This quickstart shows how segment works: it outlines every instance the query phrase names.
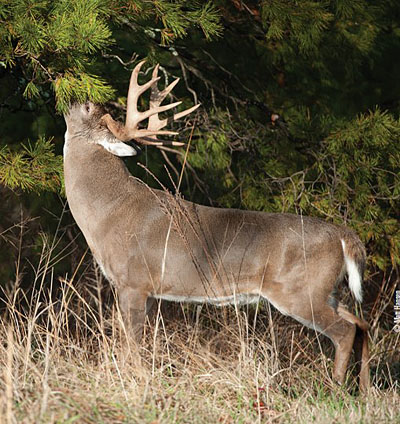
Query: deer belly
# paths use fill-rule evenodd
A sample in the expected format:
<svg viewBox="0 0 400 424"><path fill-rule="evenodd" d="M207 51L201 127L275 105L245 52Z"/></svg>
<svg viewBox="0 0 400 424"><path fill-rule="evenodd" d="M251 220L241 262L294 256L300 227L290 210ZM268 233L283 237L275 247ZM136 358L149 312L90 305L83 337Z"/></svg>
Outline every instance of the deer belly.
<svg viewBox="0 0 400 424"><path fill-rule="evenodd" d="M152 294L152 297L158 299L177 302L200 303L208 303L220 306L231 305L229 304L238 305L244 304L257 303L260 299L260 295L256 294L248 293L242 293L238 294L234 294L229 296L197 296L183 295L161 294Z"/></svg>

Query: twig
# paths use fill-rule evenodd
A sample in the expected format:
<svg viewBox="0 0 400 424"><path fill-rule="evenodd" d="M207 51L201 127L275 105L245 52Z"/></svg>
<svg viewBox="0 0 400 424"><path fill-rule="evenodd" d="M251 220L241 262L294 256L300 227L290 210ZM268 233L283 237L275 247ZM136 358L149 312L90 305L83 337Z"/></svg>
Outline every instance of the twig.
<svg viewBox="0 0 400 424"><path fill-rule="evenodd" d="M112 54L108 54L104 52L102 52L102 57L109 59L115 59L119 61L124 67L127 67L136 61L138 57L138 54L134 53L133 54L131 58L126 62L123 61L118 55Z"/></svg>
<svg viewBox="0 0 400 424"><path fill-rule="evenodd" d="M191 93L192 93L194 99L194 103L197 104L198 102L197 97L197 93L189 86L187 78L186 70L187 64L186 66L181 58L182 57L176 56L176 58L181 67L182 73L187 90ZM206 86L208 89L208 85L206 82Z"/></svg>

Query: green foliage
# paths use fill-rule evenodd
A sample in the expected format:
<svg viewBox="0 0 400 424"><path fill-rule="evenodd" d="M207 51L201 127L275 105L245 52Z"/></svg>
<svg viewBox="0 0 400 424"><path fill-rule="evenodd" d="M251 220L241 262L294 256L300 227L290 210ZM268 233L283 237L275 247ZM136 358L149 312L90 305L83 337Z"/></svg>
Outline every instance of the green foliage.
<svg viewBox="0 0 400 424"><path fill-rule="evenodd" d="M53 86L57 101L56 106L59 111L63 112L67 110L69 104L73 101L77 101L83 103L88 99L96 103L103 103L114 95L114 90L101 79L86 73L79 72L75 75L67 71L63 76L58 78L53 82Z"/></svg>
<svg viewBox="0 0 400 424"><path fill-rule="evenodd" d="M21 150L16 152L7 147L3 147L0 151L0 183L13 189L18 188L25 190L30 190L39 193L43 191L59 191L62 186L62 157L54 154L52 142L43 138L39 138L35 144L28 143L22 146Z"/></svg>
<svg viewBox="0 0 400 424"><path fill-rule="evenodd" d="M351 49L352 53L358 53L365 56L374 48L374 41L380 29L380 24L376 19L378 8L371 2L367 4L359 0L347 1L305 1L301 2L291 1L275 0L271 1L262 1L261 12L266 32L266 39L273 43L276 50L282 58L294 51L306 56L316 58L328 54L335 56L343 55L345 50ZM341 50L330 50L333 44L340 44Z"/></svg>
<svg viewBox="0 0 400 424"><path fill-rule="evenodd" d="M176 39L186 36L188 29L194 26L200 27L208 40L221 34L220 15L218 9L209 1L205 3L196 1L194 2L181 1L172 2L168 1L154 1L154 9L157 16L163 24L164 28L161 32L161 40L163 44L168 44Z"/></svg>
<svg viewBox="0 0 400 424"><path fill-rule="evenodd" d="M289 141L287 135L273 125L262 126L258 123L240 116L233 120L229 113L219 110L211 112L207 125L208 131L199 135L194 145L196 150L190 154L188 159L190 163L202 176L207 181L210 197L222 206L241 207L257 210L281 211L274 207L275 202L268 185L267 180L282 178L295 172L302 163Z"/></svg>
<svg viewBox="0 0 400 424"><path fill-rule="evenodd" d="M354 228L369 248L370 261L382 270L400 263L400 228L398 219L400 202L400 152L398 148L398 141L400 137L400 121L388 113L377 110L358 117L351 121L340 124L323 142L320 149L314 153L315 161L305 172L291 177L275 196L276 209L287 211L301 211L305 214L318 215L340 224L344 221L350 226Z"/></svg>
<svg viewBox="0 0 400 424"><path fill-rule="evenodd" d="M210 1L208 1L200 8L193 8L190 17L190 21L194 24L198 25L202 30L207 40L215 39L213 38L217 37L222 36L222 29L220 23L220 14L216 6ZM195 1L193 5L196 5Z"/></svg>
<svg viewBox="0 0 400 424"><path fill-rule="evenodd" d="M354 227L363 239L370 246L371 260L382 269L390 265L400 264L400 228L398 220L400 201L400 151L397 143L400 138L400 121L387 113L376 110L344 124L336 130L326 139L318 156L318 161L314 167L319 173L318 183L311 192L311 200L325 216L336 217L336 222L342 222L343 216Z"/></svg>
<svg viewBox="0 0 400 424"><path fill-rule="evenodd" d="M54 84L58 110L63 113L66 104L73 98L81 101L88 99L96 101L104 101L110 98L112 91L100 78L94 76L89 73L91 62L89 55L107 47L112 43L111 32L108 20L110 13L108 2L100 0L85 0L73 2L65 0L53 1L44 0L40 1L23 0L11 1L4 0L2 5L3 13L0 12L2 19L0 23L5 31L2 38L3 42L0 46L0 57L9 69L19 65L23 67L28 80L24 93L28 97L39 97L39 91L35 86L46 84ZM69 84L68 89L58 89L62 80L68 80Z"/></svg>
<svg viewBox="0 0 400 424"><path fill-rule="evenodd" d="M135 22L151 19L159 20L164 26L160 29L162 43L169 43L186 35L189 28L200 27L208 40L220 34L219 12L211 2L204 4L185 1L139 1L81 0L74 1L66 0L51 1L47 0L3 0L0 6L0 60L9 68L22 65L28 81L24 92L27 97L35 97L40 94L35 88L37 84L52 84L56 97L57 110L62 113L71 100L83 101L88 100L102 103L112 98L113 91L102 78L92 72L98 59L97 55L114 44L112 29L117 24Z"/></svg>
<svg viewBox="0 0 400 424"><path fill-rule="evenodd" d="M266 35L267 40L276 42L284 40L288 36L297 45L300 52L305 53L316 50L326 30L334 19L334 14L328 10L326 2L318 2L312 1L300 2L284 2L280 0L263 1L261 8L262 17L267 30Z"/></svg>

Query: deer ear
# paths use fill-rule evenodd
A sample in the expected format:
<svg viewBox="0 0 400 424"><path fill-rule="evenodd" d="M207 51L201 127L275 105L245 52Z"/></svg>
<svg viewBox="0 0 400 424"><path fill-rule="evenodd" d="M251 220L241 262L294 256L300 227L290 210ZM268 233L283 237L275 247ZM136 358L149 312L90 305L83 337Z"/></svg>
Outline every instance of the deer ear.
<svg viewBox="0 0 400 424"><path fill-rule="evenodd" d="M103 140L98 143L101 145L108 151L113 154L120 157L134 156L137 155L137 151L131 146L119 141L117 142L110 142L106 140Z"/></svg>

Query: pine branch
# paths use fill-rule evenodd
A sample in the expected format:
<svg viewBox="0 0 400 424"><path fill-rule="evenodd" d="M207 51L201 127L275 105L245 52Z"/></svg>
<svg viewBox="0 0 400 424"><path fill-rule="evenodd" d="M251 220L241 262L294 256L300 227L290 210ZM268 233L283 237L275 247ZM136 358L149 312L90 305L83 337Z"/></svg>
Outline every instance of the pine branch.
<svg viewBox="0 0 400 424"><path fill-rule="evenodd" d="M14 151L6 146L2 147L0 151L0 183L12 189L19 188L26 191L33 191L37 193L44 191L53 191L60 192L63 182L62 157L54 155L54 147L51 140L47 140L43 137L38 139L35 144L28 143L22 146L22 151Z"/></svg>

